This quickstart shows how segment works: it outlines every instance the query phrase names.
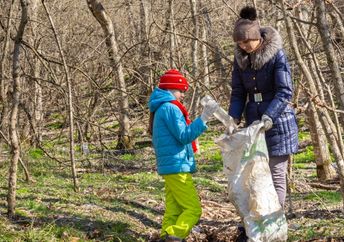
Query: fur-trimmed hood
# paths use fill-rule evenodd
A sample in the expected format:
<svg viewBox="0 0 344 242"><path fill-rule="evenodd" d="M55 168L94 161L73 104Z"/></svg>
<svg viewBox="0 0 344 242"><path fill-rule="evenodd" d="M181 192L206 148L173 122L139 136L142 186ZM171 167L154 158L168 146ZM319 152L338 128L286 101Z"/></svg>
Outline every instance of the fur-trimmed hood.
<svg viewBox="0 0 344 242"><path fill-rule="evenodd" d="M242 50L237 44L234 51L235 58L239 66L244 71L248 66L250 62L253 69L261 69L278 51L278 50L282 49L283 43L282 39L279 33L275 28L271 27L262 27L260 30L263 41L262 45L260 46L258 50L253 53L249 54Z"/></svg>

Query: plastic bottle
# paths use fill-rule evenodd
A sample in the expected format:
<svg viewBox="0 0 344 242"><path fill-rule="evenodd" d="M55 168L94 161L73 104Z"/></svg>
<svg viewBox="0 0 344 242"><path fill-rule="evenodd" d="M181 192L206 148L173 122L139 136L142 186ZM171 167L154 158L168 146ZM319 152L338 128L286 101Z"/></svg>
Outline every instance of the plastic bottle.
<svg viewBox="0 0 344 242"><path fill-rule="evenodd" d="M214 113L214 115L217 119L223 123L228 130L229 135L230 134L234 132L237 128L237 126L234 121L234 119L230 116L228 114L223 108L219 105L217 109ZM205 106L210 100L214 100L213 98L208 95L205 95L201 100L202 107L203 106Z"/></svg>

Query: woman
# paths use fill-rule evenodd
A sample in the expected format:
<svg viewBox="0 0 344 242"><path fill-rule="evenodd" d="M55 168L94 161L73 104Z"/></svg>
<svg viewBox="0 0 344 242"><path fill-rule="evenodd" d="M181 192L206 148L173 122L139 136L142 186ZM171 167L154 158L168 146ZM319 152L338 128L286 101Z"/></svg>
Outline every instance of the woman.
<svg viewBox="0 0 344 242"><path fill-rule="evenodd" d="M298 148L298 131L294 111L290 103L293 93L290 69L287 59L282 47L282 40L280 34L273 27L260 27L255 8L250 7L246 7L241 10L240 15L241 18L237 20L234 27L233 36L234 41L236 42L234 64L232 75L232 90L230 102L229 115L239 122L243 113L246 120L246 126L257 120L262 120L264 123L266 140L270 159L269 164L274 184L281 206L284 206L286 194L286 176L288 160L290 155L297 152Z"/></svg>

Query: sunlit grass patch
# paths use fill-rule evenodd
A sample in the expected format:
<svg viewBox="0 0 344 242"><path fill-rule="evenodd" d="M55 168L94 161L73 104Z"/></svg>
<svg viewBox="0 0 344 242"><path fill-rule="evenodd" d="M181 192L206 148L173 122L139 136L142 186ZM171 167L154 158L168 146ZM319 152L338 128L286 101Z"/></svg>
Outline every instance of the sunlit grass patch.
<svg viewBox="0 0 344 242"><path fill-rule="evenodd" d="M220 152L217 152L210 155L210 157L212 158L204 160L207 162L199 162L198 165L198 170L201 172L207 171L208 172L216 172L221 171L223 170L223 166L222 157Z"/></svg>
<svg viewBox="0 0 344 242"><path fill-rule="evenodd" d="M314 219L305 218L301 220L300 219L296 225L291 221L289 221L288 241L307 241L311 239L319 239L319 241L327 241L326 238L344 237L344 221L341 219L326 219L322 218ZM340 240L334 240L337 241L342 241Z"/></svg>
<svg viewBox="0 0 344 242"><path fill-rule="evenodd" d="M307 164L301 163L295 163L297 164L293 164L293 168L298 169L313 169L313 167L311 167Z"/></svg>
<svg viewBox="0 0 344 242"><path fill-rule="evenodd" d="M140 158L142 157L138 154L123 154L125 155L121 155L120 158L121 160L126 161L134 161L142 159Z"/></svg>
<svg viewBox="0 0 344 242"><path fill-rule="evenodd" d="M314 151L313 150L313 146L307 146L304 152L300 153L294 155L294 159L293 162L296 163L306 163L313 162L315 159Z"/></svg>
<svg viewBox="0 0 344 242"><path fill-rule="evenodd" d="M201 186L204 189L211 190L209 191L215 192L219 192L224 190L225 188L216 182L212 180L201 177L194 177L193 179L195 183L197 186Z"/></svg>
<svg viewBox="0 0 344 242"><path fill-rule="evenodd" d="M30 199L31 200L26 200L18 205L26 208L27 209L36 213L47 213L49 210L47 206L41 202L39 201L32 200Z"/></svg>
<svg viewBox="0 0 344 242"><path fill-rule="evenodd" d="M341 194L339 192L333 191L316 191L305 196L304 199L307 200L318 201L322 201L326 203L337 203L341 202L342 198Z"/></svg>
<svg viewBox="0 0 344 242"><path fill-rule="evenodd" d="M28 154L31 159L39 159L43 157L44 155L44 154L43 150L42 150L38 148L33 148L29 150L28 153Z"/></svg>
<svg viewBox="0 0 344 242"><path fill-rule="evenodd" d="M311 137L309 132L301 131L298 133L298 137L299 141L300 142L307 140L310 140L311 138Z"/></svg>

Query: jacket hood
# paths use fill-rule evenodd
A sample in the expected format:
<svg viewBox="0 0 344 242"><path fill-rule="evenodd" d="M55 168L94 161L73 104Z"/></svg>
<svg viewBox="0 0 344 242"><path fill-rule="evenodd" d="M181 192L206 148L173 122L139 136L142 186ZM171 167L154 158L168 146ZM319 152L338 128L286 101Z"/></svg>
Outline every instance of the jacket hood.
<svg viewBox="0 0 344 242"><path fill-rule="evenodd" d="M234 50L235 58L240 68L244 70L248 67L251 62L251 68L256 69L261 69L268 61L272 59L275 54L283 47L283 42L281 37L278 31L275 28L267 26L269 27L262 27L260 30L263 41L261 45L258 50L253 53L249 54L242 50L237 44Z"/></svg>
<svg viewBox="0 0 344 242"><path fill-rule="evenodd" d="M155 88L153 92L150 97L148 105L150 112L155 112L163 103L168 102L175 100L176 100L175 96L169 91L168 90L164 90L159 88Z"/></svg>

